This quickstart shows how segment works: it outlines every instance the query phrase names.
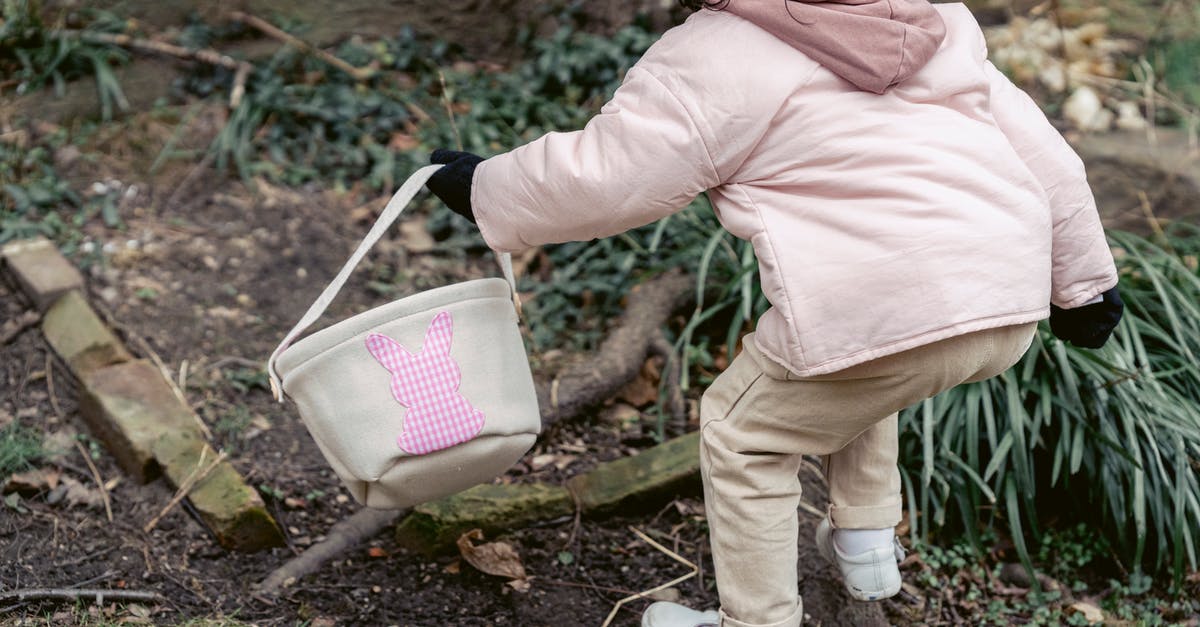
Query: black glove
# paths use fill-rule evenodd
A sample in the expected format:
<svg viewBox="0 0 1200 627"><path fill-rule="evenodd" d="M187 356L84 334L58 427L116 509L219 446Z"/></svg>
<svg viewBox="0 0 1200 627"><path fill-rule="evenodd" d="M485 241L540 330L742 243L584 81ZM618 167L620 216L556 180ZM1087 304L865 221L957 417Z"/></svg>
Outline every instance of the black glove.
<svg viewBox="0 0 1200 627"><path fill-rule="evenodd" d="M1101 347L1108 339L1121 318L1124 306L1116 287L1101 294L1104 301L1071 309L1062 309L1052 304L1049 322L1053 334L1060 339L1080 347L1096 349Z"/></svg>
<svg viewBox="0 0 1200 627"><path fill-rule="evenodd" d="M483 158L468 152L439 149L432 152L430 160L433 164L446 164L431 176L426 183L428 188L452 210L472 222L476 223L471 204L471 188L474 171Z"/></svg>

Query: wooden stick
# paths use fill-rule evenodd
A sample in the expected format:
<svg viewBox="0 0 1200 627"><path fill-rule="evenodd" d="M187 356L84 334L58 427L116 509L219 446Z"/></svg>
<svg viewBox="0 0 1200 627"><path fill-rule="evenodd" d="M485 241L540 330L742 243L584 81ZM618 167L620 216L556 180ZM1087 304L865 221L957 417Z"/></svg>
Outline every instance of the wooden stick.
<svg viewBox="0 0 1200 627"><path fill-rule="evenodd" d="M235 74L231 90L229 106L230 110L235 109L241 104L245 91L245 86L248 76L254 67L248 63L243 63L237 70Z"/></svg>
<svg viewBox="0 0 1200 627"><path fill-rule="evenodd" d="M316 571L328 561L340 555L347 550L376 535L379 531L389 526L409 510L381 510L366 508L335 524L326 535L326 539L314 545L300 555L292 559L271 573L260 583L256 586L256 593L268 596L276 596L281 589L291 585L301 578Z"/></svg>
<svg viewBox="0 0 1200 627"><path fill-rule="evenodd" d="M202 49L194 50L165 42L136 38L128 35L63 29L54 31L53 35L62 38L76 39L82 42L108 44L138 50L172 56L183 59L200 61L232 70L237 70L248 63L234 59L211 49Z"/></svg>
<svg viewBox="0 0 1200 627"><path fill-rule="evenodd" d="M12 341L26 329L34 325L41 319L41 315L35 311L31 310L23 313L5 323L0 329L0 345L6 344Z"/></svg>
<svg viewBox="0 0 1200 627"><path fill-rule="evenodd" d="M233 11L228 15L233 19L239 21L258 30L271 37L293 46L308 54L315 56L325 62L345 72L357 80L364 80L374 74L374 70L367 68L356 68L343 60L296 37L255 16L239 11Z"/></svg>
<svg viewBox="0 0 1200 627"><path fill-rule="evenodd" d="M109 44L146 52L168 55L181 59L199 61L235 71L229 106L232 110L240 104L245 91L245 83L254 66L248 62L240 61L209 48L195 50L160 41L136 38L123 34L101 33L65 29L54 32L57 37L77 39L84 42Z"/></svg>
<svg viewBox="0 0 1200 627"><path fill-rule="evenodd" d="M113 522L110 497L108 491L102 478L89 453L78 440L73 443L84 459L99 489L103 501L108 522Z"/></svg>
<svg viewBox="0 0 1200 627"><path fill-rule="evenodd" d="M438 73L441 89L441 98L448 115L450 124L454 133L457 148L460 152L463 151L463 144L449 97L448 90L444 74L439 67Z"/></svg>
<svg viewBox="0 0 1200 627"><path fill-rule="evenodd" d="M28 589L0 592L0 601L14 601L22 602L41 599L80 600L94 598L97 604L103 604L104 600L133 601L149 601L160 602L164 599L159 593L150 591L119 590L87 588L74 589L64 588L32 588Z"/></svg>
<svg viewBox="0 0 1200 627"><path fill-rule="evenodd" d="M55 388L53 373L53 355L49 350L46 354L46 365L45 369L49 399L53 410L56 416L61 420L65 420L65 415L59 404Z"/></svg>
<svg viewBox="0 0 1200 627"><path fill-rule="evenodd" d="M676 561L690 568L691 572L668 582L647 590L625 597L617 602L601 627L608 627L612 622L618 612L625 603L646 597L653 593L673 586L697 575L699 570L696 565L668 549L639 530L633 527L628 528L644 541Z"/></svg>
<svg viewBox="0 0 1200 627"><path fill-rule="evenodd" d="M221 451L218 455L208 466L202 466L208 449L204 448L196 467L190 475L182 481L175 494L168 504L142 528L145 533L149 533L167 513L186 497L198 482L202 480L227 458L227 452Z"/></svg>

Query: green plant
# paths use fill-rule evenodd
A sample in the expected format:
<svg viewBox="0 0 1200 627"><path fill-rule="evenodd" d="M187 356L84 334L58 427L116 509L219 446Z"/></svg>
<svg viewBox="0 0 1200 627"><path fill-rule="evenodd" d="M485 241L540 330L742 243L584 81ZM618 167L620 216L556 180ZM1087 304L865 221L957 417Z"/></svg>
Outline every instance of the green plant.
<svg viewBox="0 0 1200 627"><path fill-rule="evenodd" d="M36 431L17 422L14 422L0 428L0 478L5 478L11 474L29 469L44 455L41 439Z"/></svg>
<svg viewBox="0 0 1200 627"><path fill-rule="evenodd" d="M1003 516L1024 564L1031 566L1027 540L1037 541L1047 514L1097 525L1133 568L1170 569L1178 586L1186 568L1197 568L1196 541L1200 538L1200 487L1195 470L1200 458L1200 276L1189 258L1200 243L1200 229L1184 227L1168 244L1159 245L1127 233L1109 233L1116 250L1126 308L1125 317L1105 349L1094 351L1067 346L1042 329L1023 361L1001 377L955 388L903 413L900 424L904 482L914 537L923 537L942 527L959 530L977 540L978 524Z"/></svg>
<svg viewBox="0 0 1200 627"><path fill-rule="evenodd" d="M962 539L940 546L917 541L911 549L920 558L913 563L916 569L907 571L904 577L922 592L923 602L915 609L900 596L886 602L886 610L905 619L892 622L915 624L946 622L979 625L1088 625L1086 618L1070 606L1081 601L1103 609L1109 620L1135 621L1138 625L1180 624L1200 612L1200 603L1192 598L1173 597L1145 575L1133 573L1123 581L1105 577L1096 571L1111 565L1106 552L1106 543L1098 529L1080 525L1062 532L1048 531L1033 547L1033 564L1040 570L1051 573L1056 579L1055 589L1014 595L1010 583L1004 583L1004 560L993 559L1002 544L994 533L986 531L979 538L989 550L981 555L969 541Z"/></svg>
<svg viewBox="0 0 1200 627"><path fill-rule="evenodd" d="M58 174L53 165L52 150L59 139L52 138L48 142L27 146L16 143L0 143L0 188L4 192L0 197L0 242L40 234L52 237L62 231L66 225L58 211L63 205L78 206L82 204L80 198Z"/></svg>
<svg viewBox="0 0 1200 627"><path fill-rule="evenodd" d="M123 110L129 106L112 69L113 65L124 63L129 55L118 47L90 41L79 33L68 33L56 26L50 26L45 21L41 4L38 0L3 0L3 18L0 22L0 73L16 80L16 94L28 93L49 84L61 95L67 81L83 76L94 76L104 119L111 118L114 106ZM126 22L107 11L84 11L89 20L81 34L121 32ZM61 12L54 20L62 22Z"/></svg>

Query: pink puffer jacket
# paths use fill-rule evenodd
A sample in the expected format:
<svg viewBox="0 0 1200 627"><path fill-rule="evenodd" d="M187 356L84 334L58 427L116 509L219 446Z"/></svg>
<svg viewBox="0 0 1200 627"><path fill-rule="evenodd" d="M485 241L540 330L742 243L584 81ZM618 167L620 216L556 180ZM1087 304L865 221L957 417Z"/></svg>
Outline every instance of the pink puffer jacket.
<svg viewBox="0 0 1200 627"><path fill-rule="evenodd" d="M801 376L826 373L959 334L1046 318L1051 301L1064 309L1079 306L1117 283L1116 273L1081 162L1033 102L986 61L986 45L977 23L964 4L936 5L946 33L928 62L880 95L859 89L783 40L731 11L700 11L662 37L629 72L611 102L582 131L551 134L478 165L471 199L482 235L494 250L514 251L540 244L609 236L665 217L707 190L723 226L753 244L770 308L757 323L757 347Z"/></svg>

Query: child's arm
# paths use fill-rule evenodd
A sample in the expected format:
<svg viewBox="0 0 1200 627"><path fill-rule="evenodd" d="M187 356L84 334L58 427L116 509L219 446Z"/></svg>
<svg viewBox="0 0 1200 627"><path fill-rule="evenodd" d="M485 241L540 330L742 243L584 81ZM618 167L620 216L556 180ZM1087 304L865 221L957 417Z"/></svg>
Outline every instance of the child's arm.
<svg viewBox="0 0 1200 627"><path fill-rule="evenodd" d="M620 233L663 217L687 205L697 195L719 183L718 175L700 132L688 111L657 77L639 67L632 68L611 101L579 132L551 133L528 144L480 163L474 172L470 204L483 237L493 249L510 252L546 243L591 239Z"/></svg>
<svg viewBox="0 0 1200 627"><path fill-rule="evenodd" d="M1046 191L1049 198L1053 221L1051 302L1058 307L1071 310L1082 305L1117 285L1117 273L1081 160L1028 95L1014 85L990 63L986 61L985 70L991 83L991 108L995 120L1019 155Z"/></svg>

